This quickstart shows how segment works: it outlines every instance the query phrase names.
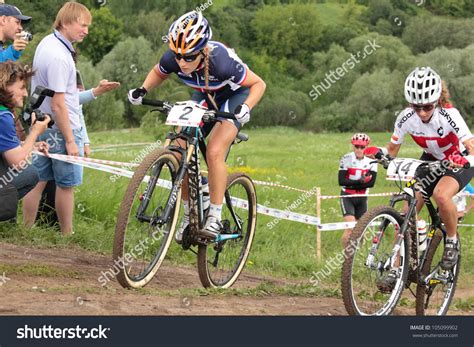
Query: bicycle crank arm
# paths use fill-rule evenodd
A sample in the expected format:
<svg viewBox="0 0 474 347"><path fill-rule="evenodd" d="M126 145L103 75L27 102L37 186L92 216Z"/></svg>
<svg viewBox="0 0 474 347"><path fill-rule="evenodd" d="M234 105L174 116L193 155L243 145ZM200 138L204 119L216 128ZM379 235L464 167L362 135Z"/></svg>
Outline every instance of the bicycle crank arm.
<svg viewBox="0 0 474 347"><path fill-rule="evenodd" d="M214 242L218 242L227 240L232 239L236 239L241 237L241 235L239 234L219 234Z"/></svg>

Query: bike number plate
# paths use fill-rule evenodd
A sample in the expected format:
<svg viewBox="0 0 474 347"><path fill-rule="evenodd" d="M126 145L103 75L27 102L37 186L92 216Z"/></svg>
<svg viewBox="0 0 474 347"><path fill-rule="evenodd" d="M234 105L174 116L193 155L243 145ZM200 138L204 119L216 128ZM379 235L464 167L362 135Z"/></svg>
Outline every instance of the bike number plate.
<svg viewBox="0 0 474 347"><path fill-rule="evenodd" d="M389 180L395 180L408 181L412 180L415 175L416 168L423 162L418 160L409 158L397 158L390 162L389 166L387 170L387 174L386 179Z"/></svg>
<svg viewBox="0 0 474 347"><path fill-rule="evenodd" d="M183 103L176 103L168 114L165 125L178 126L199 127L200 124L206 110L206 109L192 102L187 102Z"/></svg>

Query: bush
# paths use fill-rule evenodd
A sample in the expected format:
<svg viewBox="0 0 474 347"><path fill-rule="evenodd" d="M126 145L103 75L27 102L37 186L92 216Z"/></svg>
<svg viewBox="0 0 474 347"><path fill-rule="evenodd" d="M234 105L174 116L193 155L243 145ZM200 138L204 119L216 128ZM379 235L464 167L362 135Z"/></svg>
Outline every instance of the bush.
<svg viewBox="0 0 474 347"><path fill-rule="evenodd" d="M311 106L310 101L305 93L290 90L282 88L275 88L271 90L268 90L262 101L252 112L251 122L249 124L252 126L277 126L281 125L290 126L302 126L306 121L309 115Z"/></svg>

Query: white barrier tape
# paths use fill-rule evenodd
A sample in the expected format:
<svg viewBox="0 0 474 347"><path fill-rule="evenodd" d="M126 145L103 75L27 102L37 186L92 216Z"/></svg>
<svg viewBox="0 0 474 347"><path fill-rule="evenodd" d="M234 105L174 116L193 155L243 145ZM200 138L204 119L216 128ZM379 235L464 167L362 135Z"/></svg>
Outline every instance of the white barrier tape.
<svg viewBox="0 0 474 347"><path fill-rule="evenodd" d="M154 144L155 143L142 142L144 143L136 143L116 144L112 144L99 146L95 147L96 148L91 151L99 151L107 149L123 148L139 146L142 146Z"/></svg>
<svg viewBox="0 0 474 347"><path fill-rule="evenodd" d="M342 195L322 196L321 195L321 199L327 199L346 198L367 197L371 196L376 197L387 196L391 196L395 194L398 194L398 192L388 192L390 193L386 193L366 194L360 194Z"/></svg>
<svg viewBox="0 0 474 347"><path fill-rule="evenodd" d="M345 229L352 228L356 225L356 222L341 222L339 223L327 223L318 225L318 228L322 231L326 231L341 230Z"/></svg>
<svg viewBox="0 0 474 347"><path fill-rule="evenodd" d="M319 229L322 231L328 231L341 230L345 229L352 228L356 225L356 222L341 222L339 223L327 223L318 225ZM474 224L458 224L458 227L474 227Z"/></svg>
<svg viewBox="0 0 474 347"><path fill-rule="evenodd" d="M294 188L289 186L277 184L277 183L254 180L252 181L257 185L261 185L274 187L283 188L283 189L296 191L304 193L312 193L312 191L302 190L304 189Z"/></svg>
<svg viewBox="0 0 474 347"><path fill-rule="evenodd" d="M275 183L256 180L252 180L254 184L259 185L269 186L274 187L283 188L283 189L296 191L304 193L314 193L311 191L309 191L301 189ZM205 170L201 170L201 173L207 173L209 172Z"/></svg>
<svg viewBox="0 0 474 347"><path fill-rule="evenodd" d="M274 209L261 205L257 205L257 212L266 215L282 219L299 222L311 225L318 225L320 222L319 218L312 216ZM75 157L60 155L49 155L53 159L63 161L89 168L131 178L134 172L114 167L103 164L91 162L79 161L74 160ZM233 201L238 204L239 207L247 209L248 207L246 201L244 200L232 197ZM159 179L158 185L171 190L172 182ZM149 178L147 175L143 181L148 182Z"/></svg>
<svg viewBox="0 0 474 347"><path fill-rule="evenodd" d="M82 157L56 154L52 154L50 153L46 156L43 152L33 151L33 154L41 155L47 157L72 163L79 163L84 162L89 163L102 164L118 166L129 167L138 167L139 164L130 163L126 163L114 161Z"/></svg>
<svg viewBox="0 0 474 347"><path fill-rule="evenodd" d="M261 205L257 205L257 211L258 213L274 217L281 219L298 222L310 225L314 225L316 226L320 224L320 220L318 217L307 215L286 211L271 208Z"/></svg>

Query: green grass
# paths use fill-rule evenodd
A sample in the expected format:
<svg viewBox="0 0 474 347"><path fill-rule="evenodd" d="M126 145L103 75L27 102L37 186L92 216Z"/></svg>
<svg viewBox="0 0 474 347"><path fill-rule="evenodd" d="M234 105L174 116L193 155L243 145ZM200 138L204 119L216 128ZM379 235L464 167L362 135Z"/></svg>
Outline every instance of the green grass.
<svg viewBox="0 0 474 347"><path fill-rule="evenodd" d="M15 274L18 275L24 275L46 277L52 277L75 278L79 278L79 273L75 271L65 269L61 267L57 266L41 264L0 264L0 273L5 273L9 275Z"/></svg>
<svg viewBox="0 0 474 347"><path fill-rule="evenodd" d="M309 190L316 186L321 187L323 194L338 195L340 190L337 184L339 158L351 150L349 142L351 134L314 134L287 128L249 129L250 141L234 146L228 160L229 171L242 171L248 173L253 179L274 182ZM84 182L76 194L75 235L66 239L59 236L57 231L37 228L31 231L7 227L0 235L0 241L51 247L78 247L110 255L112 248L117 211L129 180L122 177L113 184L108 173L85 169ZM301 223L281 221L274 227L270 227L275 218L259 215L255 240L246 270L249 272L309 280L313 272L325 267L327 260L340 254L340 239L342 231L322 232L322 262L316 262L316 228ZM152 142L156 140L151 135L143 135L139 129L92 133L91 138L94 145L102 144L140 142ZM269 187L257 186L258 203L281 209L285 208L300 197L300 193ZM463 228L461 232L463 245L463 260L459 287L470 287L474 282L474 258L472 230ZM141 149L132 147L105 152L97 152L94 157L127 162L133 160ZM341 221L339 200L323 200L322 209L322 219L324 223ZM179 264L195 264L195 255L190 252L183 252L174 242L169 253L169 260ZM395 183L384 180L385 170L379 167L379 176L373 192L387 192L397 190ZM409 140L402 148L400 157L419 157L421 151ZM300 205L294 212L315 215L315 198L313 197ZM374 145L384 145L389 139L389 133L379 134L370 134ZM325 284L332 285L339 283L340 272L336 269L326 280ZM388 198L369 199L369 207L388 203ZM468 215L464 223L474 223L474 216Z"/></svg>

